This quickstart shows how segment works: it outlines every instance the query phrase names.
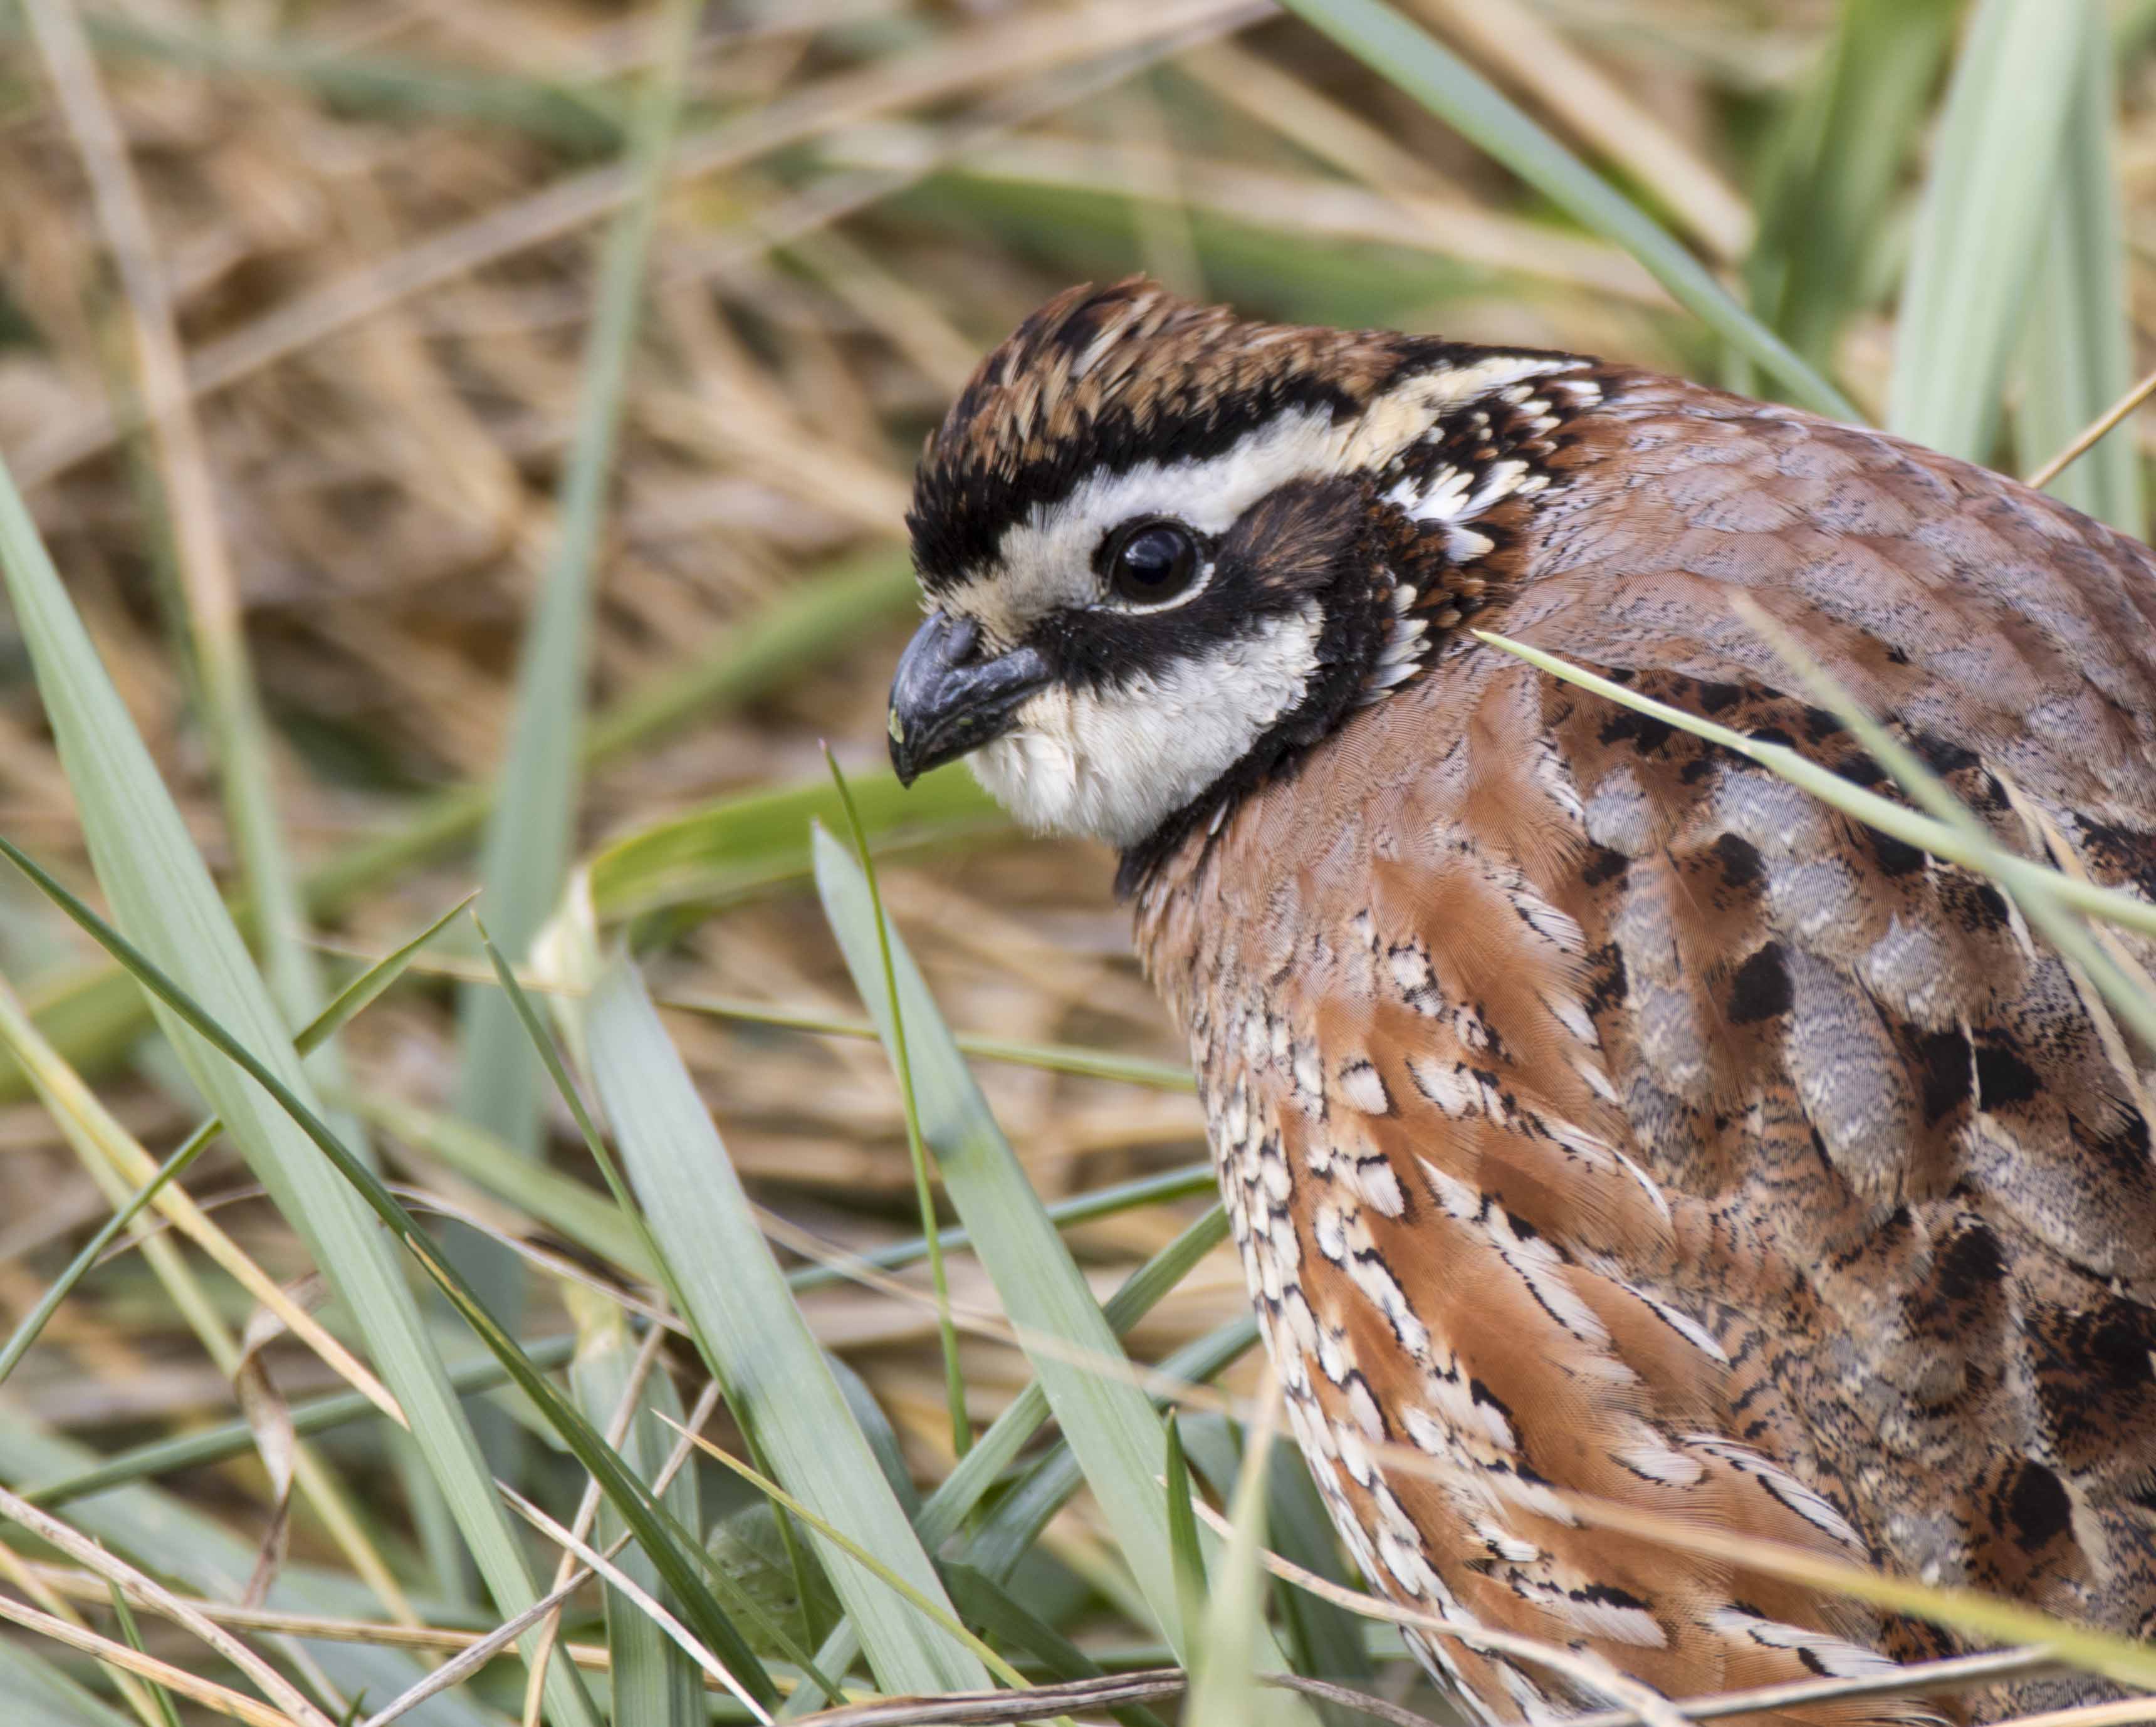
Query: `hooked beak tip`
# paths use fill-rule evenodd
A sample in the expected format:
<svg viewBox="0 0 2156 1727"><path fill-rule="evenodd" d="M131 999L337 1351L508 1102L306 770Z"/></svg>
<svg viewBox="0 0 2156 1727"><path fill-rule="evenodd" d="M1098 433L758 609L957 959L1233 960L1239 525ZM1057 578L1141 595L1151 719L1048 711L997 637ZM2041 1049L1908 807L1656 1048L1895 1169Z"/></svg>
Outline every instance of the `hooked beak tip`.
<svg viewBox="0 0 2156 1727"><path fill-rule="evenodd" d="M886 725L891 759L895 774L902 787L908 788L918 779L920 771L907 746L905 723L896 707L893 706L888 711Z"/></svg>

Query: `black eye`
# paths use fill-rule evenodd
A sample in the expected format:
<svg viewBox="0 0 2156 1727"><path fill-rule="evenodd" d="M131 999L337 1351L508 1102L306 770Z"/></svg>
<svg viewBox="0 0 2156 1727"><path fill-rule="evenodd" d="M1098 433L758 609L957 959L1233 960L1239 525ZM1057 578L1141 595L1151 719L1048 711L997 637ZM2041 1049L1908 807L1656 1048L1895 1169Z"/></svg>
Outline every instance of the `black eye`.
<svg viewBox="0 0 2156 1727"><path fill-rule="evenodd" d="M1106 548L1105 571L1111 591L1116 597L1137 604L1154 604L1173 598L1190 587L1202 568L1199 549L1191 530L1173 521L1155 520L1127 523L1115 531Z"/></svg>

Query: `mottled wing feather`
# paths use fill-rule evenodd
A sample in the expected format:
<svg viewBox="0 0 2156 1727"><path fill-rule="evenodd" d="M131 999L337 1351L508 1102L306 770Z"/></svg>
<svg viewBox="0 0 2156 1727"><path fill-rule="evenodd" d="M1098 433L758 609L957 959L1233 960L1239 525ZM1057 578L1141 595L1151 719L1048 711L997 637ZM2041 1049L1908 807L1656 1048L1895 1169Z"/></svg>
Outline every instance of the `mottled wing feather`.
<svg viewBox="0 0 2156 1727"><path fill-rule="evenodd" d="M1744 759L1455 640L1429 677L1369 711L1233 817L1182 880L1141 900L1141 938L1190 1030L1241 1248L1306 1451L1366 1571L1404 1601L1595 1653L1674 1694L1851 1670L1940 1648L1931 1634L1767 1577L1585 1526L1555 1494L1579 1493L1944 1581L2007 1590L2054 1610L2138 1632L2156 1608L2148 1492L2156 1466L2156 1212L2141 1050L1989 884L1844 819ZM1608 407L1574 428L1566 479L1538 501L1519 589L1496 626L1884 791L1883 775L1831 718L1784 692L1782 669L1727 602L1748 591L1945 776L2003 843L2144 894L2156 883L2156 587L2146 550L1997 478L1881 438L1656 380L1613 377ZM1594 1704L1561 1677L1434 1640L1433 1656L1493 1716ZM1888 1720L1920 1706L1873 1699L1803 1718Z"/></svg>

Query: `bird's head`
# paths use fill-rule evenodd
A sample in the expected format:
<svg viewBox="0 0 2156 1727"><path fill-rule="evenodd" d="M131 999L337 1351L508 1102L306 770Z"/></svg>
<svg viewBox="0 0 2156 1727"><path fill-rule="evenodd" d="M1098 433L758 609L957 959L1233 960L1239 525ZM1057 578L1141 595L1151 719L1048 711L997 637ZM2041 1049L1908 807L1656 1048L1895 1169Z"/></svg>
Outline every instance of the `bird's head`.
<svg viewBox="0 0 2156 1727"><path fill-rule="evenodd" d="M908 519L929 615L901 660L891 695L891 753L902 781L969 752L984 786L1026 825L1149 850L1277 772L1356 710L1419 677L1443 637L1485 593L1487 568L1511 531L1503 506L1547 485L1554 432L1599 392L1584 362L1569 356L1472 348L1424 337L1256 324L1136 279L1102 290L1079 287L1051 300L986 359L926 448Z"/></svg>

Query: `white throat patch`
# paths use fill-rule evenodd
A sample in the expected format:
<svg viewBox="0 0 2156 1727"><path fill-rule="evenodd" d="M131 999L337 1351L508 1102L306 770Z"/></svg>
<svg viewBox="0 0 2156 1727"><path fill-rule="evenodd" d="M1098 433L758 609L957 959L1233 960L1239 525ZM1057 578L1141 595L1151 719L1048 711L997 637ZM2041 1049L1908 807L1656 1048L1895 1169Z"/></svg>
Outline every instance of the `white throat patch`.
<svg viewBox="0 0 2156 1727"><path fill-rule="evenodd" d="M1301 699L1316 670L1322 619L1314 604L1292 614L1271 618L1211 652L1100 692L1055 685L1035 694L1018 711L1014 728L970 758L983 787L1023 824L1034 829L1097 838L1121 848L1135 845L1229 770Z"/></svg>

